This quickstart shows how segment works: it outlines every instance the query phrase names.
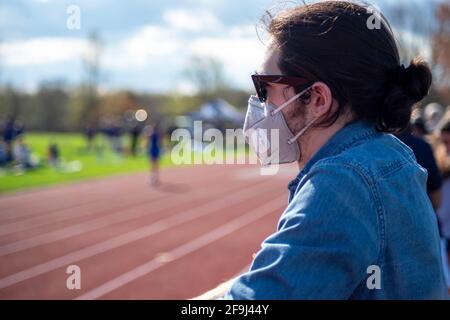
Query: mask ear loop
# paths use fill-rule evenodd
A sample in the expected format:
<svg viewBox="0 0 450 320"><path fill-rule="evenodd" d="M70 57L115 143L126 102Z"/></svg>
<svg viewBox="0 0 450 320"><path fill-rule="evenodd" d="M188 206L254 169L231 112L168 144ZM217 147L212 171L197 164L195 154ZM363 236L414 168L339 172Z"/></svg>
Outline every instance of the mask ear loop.
<svg viewBox="0 0 450 320"><path fill-rule="evenodd" d="M304 134L305 131L309 129L312 124L319 118L317 117L311 121L301 130L296 134L293 138L289 139L287 143L290 145L296 141L300 136Z"/></svg>
<svg viewBox="0 0 450 320"><path fill-rule="evenodd" d="M299 93L295 95L285 102L279 107L276 109L271 111L270 114L273 116L279 112L295 100L309 90L312 86L309 87Z"/></svg>

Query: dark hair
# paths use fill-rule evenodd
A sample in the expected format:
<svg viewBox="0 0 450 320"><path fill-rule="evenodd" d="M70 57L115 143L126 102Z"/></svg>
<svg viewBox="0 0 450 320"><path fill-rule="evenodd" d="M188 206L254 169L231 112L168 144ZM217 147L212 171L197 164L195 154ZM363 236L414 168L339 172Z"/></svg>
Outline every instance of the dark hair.
<svg viewBox="0 0 450 320"><path fill-rule="evenodd" d="M450 120L449 120L445 122L440 130L441 133L445 132L446 133L450 133Z"/></svg>
<svg viewBox="0 0 450 320"><path fill-rule="evenodd" d="M424 135L429 134L429 132L426 127L423 117L419 116L411 120L411 121L410 125L416 130L420 132L420 134Z"/></svg>
<svg viewBox="0 0 450 320"><path fill-rule="evenodd" d="M284 74L296 76L303 76L326 83L339 104L337 111L327 117L324 122L329 125L335 122L344 109L348 106L357 118L367 120L375 124L378 130L386 132L400 132L408 126L413 105L427 95L432 79L430 69L424 61L418 58L413 59L407 68L401 66L397 45L389 25L384 17L380 14L380 28L369 28L367 22L374 13L367 5L344 1L325 1L296 7L273 16L268 12L262 19L280 52L279 67Z"/></svg>

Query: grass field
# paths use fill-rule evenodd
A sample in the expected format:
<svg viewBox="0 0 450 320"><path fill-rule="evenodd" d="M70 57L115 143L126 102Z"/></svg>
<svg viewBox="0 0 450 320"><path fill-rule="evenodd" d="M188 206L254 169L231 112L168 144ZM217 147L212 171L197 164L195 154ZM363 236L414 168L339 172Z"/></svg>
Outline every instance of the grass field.
<svg viewBox="0 0 450 320"><path fill-rule="evenodd" d="M125 152L125 156L120 156L112 151L108 140L102 134L96 137L93 150L87 151L86 142L82 134L72 133L27 133L24 140L31 149L33 156L39 160L40 164L39 168L24 172L11 169L0 171L0 193L56 184L117 174L122 174L149 170L149 164L148 157L144 154L145 144L144 138L140 138L140 152L135 158ZM55 143L59 146L62 163L61 168L57 169L47 164L47 151L50 143ZM170 156L170 150L166 150L161 159L160 166L165 167L173 165ZM236 157L242 155L248 155L248 151L240 149L236 152L231 152L228 156ZM124 135L121 140L126 151L129 147L130 142L129 136ZM194 151L189 158L194 159Z"/></svg>
<svg viewBox="0 0 450 320"><path fill-rule="evenodd" d="M38 158L41 164L40 167L26 172L20 173L13 169L3 170L0 174L0 192L11 191L33 187L48 185L116 174L143 171L149 168L148 159L142 152L135 157L129 155L123 156L119 156L110 150L109 144L106 138L102 136L97 136L95 142L96 148L91 151L87 151L85 138L80 134L72 133L60 133L56 134L46 133L31 133L25 135L25 141L32 151L34 157ZM56 143L60 150L62 166L59 170L46 164L47 150L50 142ZM161 167L170 165L170 154L164 154L161 160ZM128 147L129 143L128 137L124 135L123 140L124 147Z"/></svg>

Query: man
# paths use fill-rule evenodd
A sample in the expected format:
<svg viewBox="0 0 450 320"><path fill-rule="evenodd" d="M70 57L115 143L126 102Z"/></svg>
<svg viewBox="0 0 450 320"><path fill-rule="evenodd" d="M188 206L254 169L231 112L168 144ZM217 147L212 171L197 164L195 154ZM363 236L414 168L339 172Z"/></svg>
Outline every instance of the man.
<svg viewBox="0 0 450 320"><path fill-rule="evenodd" d="M326 1L293 8L272 19L268 28L272 40L263 63L253 78L257 95L250 97L243 134L248 138L255 132L277 131L279 140L268 140L269 152L259 152L254 138L247 140L265 165L297 161L300 171L288 187L290 193L288 206L280 218L277 231L264 240L250 267L249 271L200 298L223 295L227 299L443 299L447 294L442 271L436 217L426 191L426 171L418 165L412 151L390 133L404 130L409 122L412 106L426 95L431 83L431 74L427 65L419 59L412 60L408 67L400 65L398 50L386 20L379 29L368 29L366 23L370 15L365 7L345 1Z"/></svg>

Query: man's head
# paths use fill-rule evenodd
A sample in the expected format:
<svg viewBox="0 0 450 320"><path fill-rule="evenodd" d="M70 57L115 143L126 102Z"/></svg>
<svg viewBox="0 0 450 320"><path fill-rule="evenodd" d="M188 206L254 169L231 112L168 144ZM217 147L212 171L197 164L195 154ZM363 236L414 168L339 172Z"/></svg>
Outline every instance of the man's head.
<svg viewBox="0 0 450 320"><path fill-rule="evenodd" d="M289 128L294 134L301 131L309 123L317 119L322 119L332 113L336 112L339 103L333 97L330 88L323 81L312 82L308 90L297 100L290 104L285 108L281 110L287 122ZM281 105L293 97L298 93L295 87L288 84L275 83L267 82L265 87L267 98L267 102L277 106ZM284 73L279 69L280 57L280 50L273 42L268 48L263 62L257 72L262 75L283 75ZM300 145L307 140L310 135L311 131L307 133L298 141Z"/></svg>
<svg viewBox="0 0 450 320"><path fill-rule="evenodd" d="M427 65L419 59L412 60L408 68L401 66L397 45L387 22L382 15L377 16L381 21L379 28L371 29L366 24L374 13L368 7L345 1L325 1L296 7L274 16L268 14L266 18L267 31L272 38L264 60L258 71L259 74L292 76L306 79L313 84L308 91L287 107L282 110L289 127L294 134L315 118L314 128L302 137L303 141L299 141L300 145L308 145L307 140L314 134L319 134L336 125L341 126L351 119L362 119L374 124L378 130L386 132L399 132L406 128L409 122L412 106L426 95L431 83L431 74ZM290 85L266 82L267 100L278 107L303 89Z"/></svg>

